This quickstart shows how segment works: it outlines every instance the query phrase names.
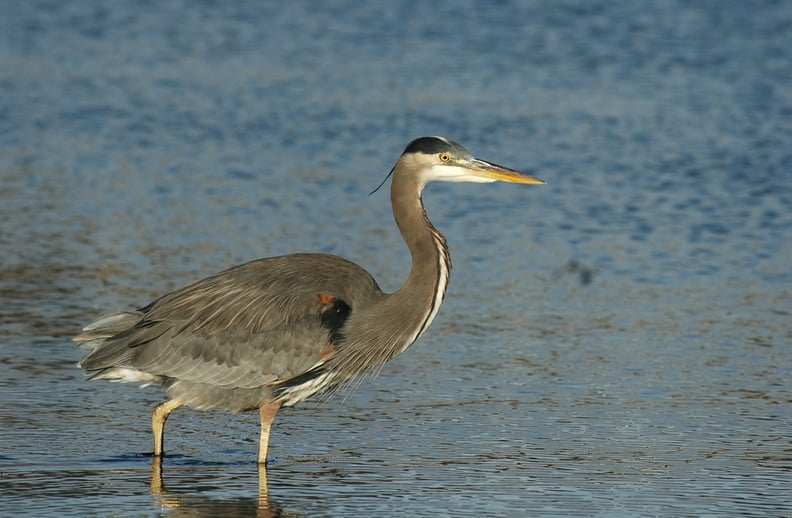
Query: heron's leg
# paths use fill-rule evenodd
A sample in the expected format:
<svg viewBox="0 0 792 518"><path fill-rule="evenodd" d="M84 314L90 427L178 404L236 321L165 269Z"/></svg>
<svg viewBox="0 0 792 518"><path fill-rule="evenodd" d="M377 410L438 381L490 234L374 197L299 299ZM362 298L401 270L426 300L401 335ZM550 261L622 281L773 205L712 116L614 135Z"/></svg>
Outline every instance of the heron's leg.
<svg viewBox="0 0 792 518"><path fill-rule="evenodd" d="M281 405L281 403L277 401L273 402L265 403L259 406L261 429L261 433L258 457L258 463L265 466L267 459L268 445L271 425Z"/></svg>
<svg viewBox="0 0 792 518"><path fill-rule="evenodd" d="M161 456L163 452L163 444L164 428L165 422L172 411L184 404L182 402L174 399L165 402L157 406L154 411L152 417L152 428L154 440L154 456Z"/></svg>

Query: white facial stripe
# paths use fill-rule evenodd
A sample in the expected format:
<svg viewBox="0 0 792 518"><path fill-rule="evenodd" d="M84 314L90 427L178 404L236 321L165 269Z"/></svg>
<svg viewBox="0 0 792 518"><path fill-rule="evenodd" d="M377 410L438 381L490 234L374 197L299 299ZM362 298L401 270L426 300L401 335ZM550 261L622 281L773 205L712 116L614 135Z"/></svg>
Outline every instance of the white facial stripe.
<svg viewBox="0 0 792 518"><path fill-rule="evenodd" d="M469 170L463 167L444 165L434 165L425 172L425 181L467 182L476 183L491 183L497 181L493 179L474 175Z"/></svg>

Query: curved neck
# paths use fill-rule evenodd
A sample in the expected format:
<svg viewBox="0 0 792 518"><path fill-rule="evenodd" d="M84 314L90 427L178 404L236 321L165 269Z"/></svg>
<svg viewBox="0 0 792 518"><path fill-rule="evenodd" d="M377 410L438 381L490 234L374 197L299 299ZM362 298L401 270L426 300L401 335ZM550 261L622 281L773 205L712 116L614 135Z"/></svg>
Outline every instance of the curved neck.
<svg viewBox="0 0 792 518"><path fill-rule="evenodd" d="M353 308L342 332L348 337L339 347L338 353L328 364L334 372L336 383L345 383L362 372L371 372L405 350L424 333L436 315L443 300L451 267L446 241L427 219L421 200L422 180L400 168L398 162L393 175L391 194L394 217L412 257L412 266L406 282L399 290L367 305Z"/></svg>
<svg viewBox="0 0 792 518"><path fill-rule="evenodd" d="M446 240L427 218L421 198L423 184L411 175L401 175L397 169L394 174L391 190L391 200L396 223L411 254L412 262L410 273L404 285L391 296L399 311L406 336L405 348L422 335L435 317L444 298L451 267L450 257Z"/></svg>

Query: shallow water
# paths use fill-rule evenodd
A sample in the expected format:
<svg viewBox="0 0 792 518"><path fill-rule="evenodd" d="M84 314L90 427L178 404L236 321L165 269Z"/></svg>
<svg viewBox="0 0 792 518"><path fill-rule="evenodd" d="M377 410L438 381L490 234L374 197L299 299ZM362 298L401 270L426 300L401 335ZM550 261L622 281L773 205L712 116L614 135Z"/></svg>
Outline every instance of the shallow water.
<svg viewBox="0 0 792 518"><path fill-rule="evenodd" d="M0 19L0 342L0 513L11 515L363 515L380 512L416 515L782 516L792 513L792 389L792 235L792 4L781 2L570 2L538 3L324 4L294 2L281 6L172 2L168 4L8 2ZM447 299L434 325L412 349L343 397L283 411L273 429L267 490L260 490L256 464L258 416L176 411L168 423L167 456L160 472L150 458L150 411L163 397L156 389L83 380L70 336L103 312L140 306L169 289L255 257L308 250L342 254L369 269L387 291L396 289L410 267L384 191L368 197L411 138L429 134L447 135L485 159L535 173L549 185L430 185L425 195L428 215L450 241L454 268Z"/></svg>

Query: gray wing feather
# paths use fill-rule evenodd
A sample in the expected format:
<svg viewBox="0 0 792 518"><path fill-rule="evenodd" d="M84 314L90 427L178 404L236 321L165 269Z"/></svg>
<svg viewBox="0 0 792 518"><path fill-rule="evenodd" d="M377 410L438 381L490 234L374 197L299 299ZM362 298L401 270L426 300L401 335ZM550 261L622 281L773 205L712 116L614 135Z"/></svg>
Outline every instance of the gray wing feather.
<svg viewBox="0 0 792 518"><path fill-rule="evenodd" d="M321 326L319 292L340 298L353 309L358 304L366 304L383 294L372 277L360 267L339 257L321 254L297 254L249 262L165 295L137 312L115 313L87 326L76 339L93 347L93 351L81 360L80 366L92 373L120 367L129 368L151 375L230 388L255 388L302 374L321 362L320 350L331 340L328 330Z"/></svg>

